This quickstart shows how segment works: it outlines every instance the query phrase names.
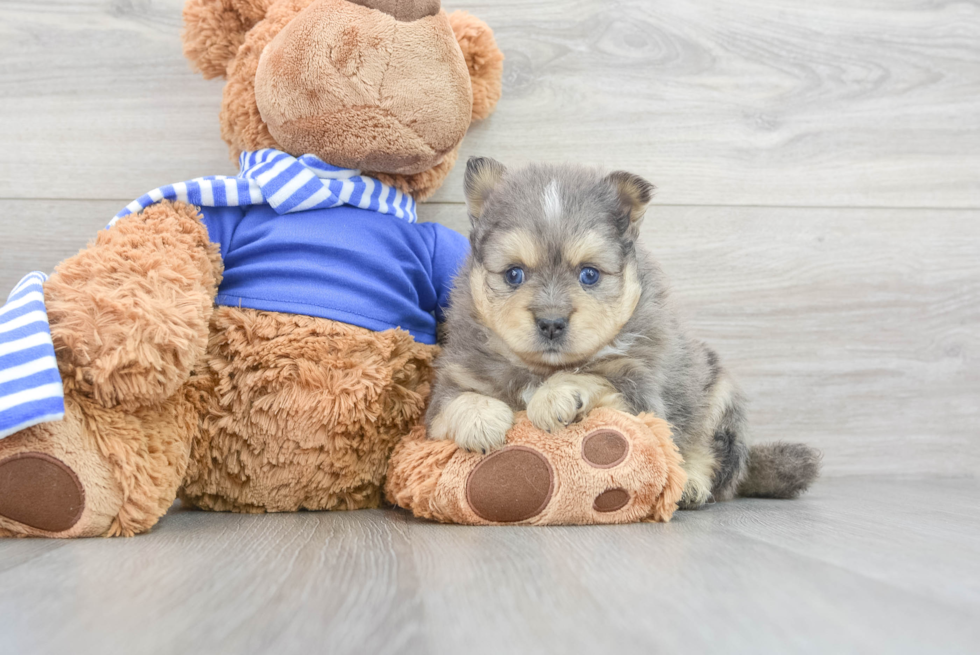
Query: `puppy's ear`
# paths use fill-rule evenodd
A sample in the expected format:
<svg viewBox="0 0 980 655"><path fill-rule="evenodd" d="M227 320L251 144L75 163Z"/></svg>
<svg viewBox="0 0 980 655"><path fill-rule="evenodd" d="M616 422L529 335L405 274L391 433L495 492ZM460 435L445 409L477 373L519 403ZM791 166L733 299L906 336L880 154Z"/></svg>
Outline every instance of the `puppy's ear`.
<svg viewBox="0 0 980 655"><path fill-rule="evenodd" d="M646 208L653 196L655 189L654 185L636 175L623 171L616 171L611 173L605 178L613 187L617 193L620 206L620 228L623 233L631 229L635 231L644 215Z"/></svg>
<svg viewBox="0 0 980 655"><path fill-rule="evenodd" d="M468 211L471 221L475 225L481 217L484 203L486 199L498 183L506 171L505 167L500 163L490 158L480 157L472 157L468 159L464 180L464 190Z"/></svg>

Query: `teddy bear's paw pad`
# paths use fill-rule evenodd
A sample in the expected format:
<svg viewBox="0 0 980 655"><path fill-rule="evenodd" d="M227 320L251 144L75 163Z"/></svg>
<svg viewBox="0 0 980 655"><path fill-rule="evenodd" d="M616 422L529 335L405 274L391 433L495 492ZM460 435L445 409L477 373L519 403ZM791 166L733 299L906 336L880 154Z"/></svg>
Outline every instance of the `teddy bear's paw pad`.
<svg viewBox="0 0 980 655"><path fill-rule="evenodd" d="M545 457L537 451L523 446L508 446L486 457L469 474L466 484L466 500L473 512L483 520L500 523L513 523L533 518L542 512L551 500L555 484L554 470Z"/></svg>
<svg viewBox="0 0 980 655"><path fill-rule="evenodd" d="M627 490L620 488L612 488L602 492L595 499L593 503L593 509L598 512L603 513L613 512L623 508L629 503L631 496Z"/></svg>
<svg viewBox="0 0 980 655"><path fill-rule="evenodd" d="M582 442L582 456L585 462L596 468L612 468L623 462L629 453L629 443L625 436L615 430L606 428L598 430L587 435Z"/></svg>
<svg viewBox="0 0 980 655"><path fill-rule="evenodd" d="M81 517L84 507L84 490L76 474L64 463L52 456L42 453L31 452L17 454L0 461L0 515L29 527L50 532L61 532L74 526Z"/></svg>

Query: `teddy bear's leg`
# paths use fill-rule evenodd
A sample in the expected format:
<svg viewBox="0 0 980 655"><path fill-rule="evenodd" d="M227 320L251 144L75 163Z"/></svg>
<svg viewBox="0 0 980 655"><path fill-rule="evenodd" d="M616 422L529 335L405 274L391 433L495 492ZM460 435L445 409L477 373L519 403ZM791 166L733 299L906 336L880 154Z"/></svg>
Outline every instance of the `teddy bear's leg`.
<svg viewBox="0 0 980 655"><path fill-rule="evenodd" d="M171 505L187 464L191 437L200 425L200 376L192 376L193 367L204 354L212 305L220 272L220 260L194 207L182 204L159 203L103 232L84 251L60 264L44 289L52 335L65 392L66 416L63 421L41 424L0 440L0 535L57 536L129 535L148 530Z"/></svg>
<svg viewBox="0 0 980 655"><path fill-rule="evenodd" d="M220 306L215 313L208 359L213 386L212 407L194 444L181 499L205 509L248 512L373 508L381 503L381 487L394 442L421 421L432 375L431 362L437 347L416 343L407 332L392 329L381 333L320 318Z"/></svg>
<svg viewBox="0 0 980 655"><path fill-rule="evenodd" d="M88 398L67 393L65 420L37 425L0 440L0 536L76 537L130 535L148 530L170 507L186 469L192 435L198 430L200 414L197 389L192 381L162 404L137 409L107 408Z"/></svg>
<svg viewBox="0 0 980 655"><path fill-rule="evenodd" d="M36 425L0 441L0 536L51 536L62 537L95 536L105 534L121 505L122 492L112 475L110 465L88 441L90 436L85 427L85 420L79 404L66 397L65 420Z"/></svg>

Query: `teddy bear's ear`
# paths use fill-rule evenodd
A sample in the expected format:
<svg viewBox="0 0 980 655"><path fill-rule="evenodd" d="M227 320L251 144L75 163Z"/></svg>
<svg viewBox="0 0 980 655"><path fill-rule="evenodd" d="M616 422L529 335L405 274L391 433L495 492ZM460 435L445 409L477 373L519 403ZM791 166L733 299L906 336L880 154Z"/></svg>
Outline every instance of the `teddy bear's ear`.
<svg viewBox="0 0 980 655"><path fill-rule="evenodd" d="M228 64L234 58L243 42L246 33L264 17L269 7L275 0L186 0L183 11L184 28L182 36L184 54L206 79L225 76Z"/></svg>
<svg viewBox="0 0 980 655"><path fill-rule="evenodd" d="M464 11L456 11L449 15L449 20L458 43L463 53L470 75L473 97L472 120L482 120L492 113L501 95L503 62L504 56L497 46L491 28L484 22Z"/></svg>

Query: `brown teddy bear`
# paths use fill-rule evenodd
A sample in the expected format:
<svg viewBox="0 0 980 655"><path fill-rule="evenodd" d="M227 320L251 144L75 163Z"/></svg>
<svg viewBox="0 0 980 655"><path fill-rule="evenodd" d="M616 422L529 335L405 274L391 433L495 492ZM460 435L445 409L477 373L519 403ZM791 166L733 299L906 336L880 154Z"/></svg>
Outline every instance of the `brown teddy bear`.
<svg viewBox="0 0 980 655"><path fill-rule="evenodd" d="M253 512L377 507L387 463L395 442L419 425L432 376L436 326L456 267L466 254L464 238L438 225L415 223L415 202L432 194L446 178L469 124L490 114L500 95L502 58L488 26L466 13L447 14L436 0L188 0L185 9L184 52L205 77L226 77L221 117L222 136L243 167L239 176L206 178L156 189L128 206L86 249L59 265L40 293L27 283L12 294L7 317L20 317L35 302L44 304L61 381L64 419L45 420L0 439L0 536L68 537L139 534L153 526L177 498L202 509ZM22 411L48 384L10 394L0 411ZM30 382L23 366L0 383ZM15 356L16 339L0 355Z"/></svg>

